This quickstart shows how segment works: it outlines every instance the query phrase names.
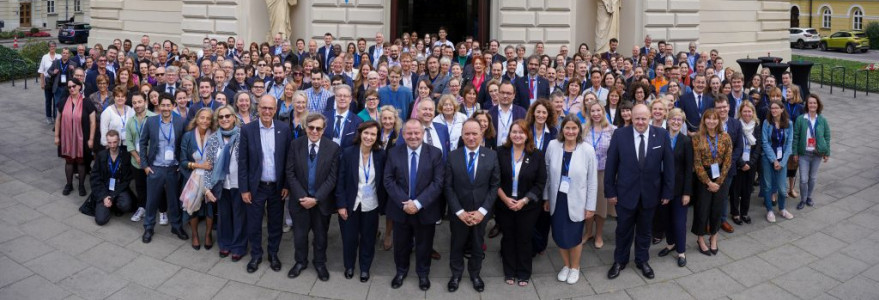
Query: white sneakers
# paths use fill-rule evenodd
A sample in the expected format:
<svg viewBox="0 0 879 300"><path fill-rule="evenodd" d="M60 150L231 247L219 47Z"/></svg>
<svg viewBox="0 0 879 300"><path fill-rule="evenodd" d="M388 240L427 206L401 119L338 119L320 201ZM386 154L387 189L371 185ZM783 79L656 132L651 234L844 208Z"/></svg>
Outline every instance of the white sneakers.
<svg viewBox="0 0 879 300"><path fill-rule="evenodd" d="M572 269L565 266L558 274L557 279L561 282L565 282L569 284L573 284L577 282L578 282L580 276L579 269Z"/></svg>
<svg viewBox="0 0 879 300"><path fill-rule="evenodd" d="M767 214L766 218L768 222L773 223L777 222L776 221L775 215L774 212L770 211Z"/></svg>
<svg viewBox="0 0 879 300"><path fill-rule="evenodd" d="M785 209L781 211L782 218L783 217L789 220L794 218L794 216L786 209Z"/></svg>
<svg viewBox="0 0 879 300"><path fill-rule="evenodd" d="M167 213L160 213L159 224L163 226L169 225L168 224L169 220L168 221Z"/></svg>
<svg viewBox="0 0 879 300"><path fill-rule="evenodd" d="M135 213L134 213L130 219L133 222L140 222L142 219L145 213L145 209L143 207L139 207Z"/></svg>

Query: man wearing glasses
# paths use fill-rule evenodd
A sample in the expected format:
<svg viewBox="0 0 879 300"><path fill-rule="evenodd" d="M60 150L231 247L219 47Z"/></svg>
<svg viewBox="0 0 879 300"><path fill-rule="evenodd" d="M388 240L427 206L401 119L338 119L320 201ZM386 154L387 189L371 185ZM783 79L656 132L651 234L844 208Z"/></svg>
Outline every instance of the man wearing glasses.
<svg viewBox="0 0 879 300"><path fill-rule="evenodd" d="M100 56L97 60L97 68L89 70L86 75L85 90L84 96L87 98L93 93L97 91L97 86L96 79L98 75L106 75L109 79L110 77L108 90L112 91L115 86L115 73L108 69L107 68L108 58L105 56Z"/></svg>

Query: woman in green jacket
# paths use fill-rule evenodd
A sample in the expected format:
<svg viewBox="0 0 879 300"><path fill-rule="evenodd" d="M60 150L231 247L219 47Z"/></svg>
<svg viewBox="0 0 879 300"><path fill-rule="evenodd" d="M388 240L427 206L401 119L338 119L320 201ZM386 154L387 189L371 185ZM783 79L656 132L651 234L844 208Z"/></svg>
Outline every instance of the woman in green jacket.
<svg viewBox="0 0 879 300"><path fill-rule="evenodd" d="M814 94L810 94L806 102L806 107L807 113L799 116L795 122L793 146L793 159L798 162L800 170L800 186L801 200L797 206L798 210L802 209L807 205L811 207L814 203L811 197L815 184L818 169L822 161L827 162L830 156L830 140L831 138L830 129L826 119L821 114L823 109L823 105L818 95Z"/></svg>

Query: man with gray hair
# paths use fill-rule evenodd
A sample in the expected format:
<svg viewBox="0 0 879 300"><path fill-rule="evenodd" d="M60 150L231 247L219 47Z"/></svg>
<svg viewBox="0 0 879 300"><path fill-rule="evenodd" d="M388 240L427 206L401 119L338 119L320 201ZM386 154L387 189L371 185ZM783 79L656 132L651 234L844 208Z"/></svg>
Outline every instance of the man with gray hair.
<svg viewBox="0 0 879 300"><path fill-rule="evenodd" d="M164 83L157 85L156 90L160 92L174 96L175 92L180 88L180 83L178 79L179 68L173 65L166 68L165 69Z"/></svg>

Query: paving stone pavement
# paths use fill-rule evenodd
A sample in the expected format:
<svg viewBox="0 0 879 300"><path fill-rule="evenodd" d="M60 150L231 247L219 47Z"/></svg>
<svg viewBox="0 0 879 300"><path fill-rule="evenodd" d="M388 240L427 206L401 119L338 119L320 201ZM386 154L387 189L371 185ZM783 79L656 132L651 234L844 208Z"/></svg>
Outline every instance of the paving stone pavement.
<svg viewBox="0 0 879 300"><path fill-rule="evenodd" d="M879 158L879 118L879 95L851 97L851 92L830 95L827 88L812 87L825 98L825 111L833 130L832 160L821 166L815 200L817 206L800 211L792 209L797 218L770 224L763 219L764 210L756 198L752 204L753 225L735 226L735 234L720 233L720 254L709 258L697 253L693 236L688 236L688 267L678 268L673 257L656 258L659 247L651 248L651 262L657 273L656 279L647 280L632 268L625 269L617 280L607 280L605 274L612 261L614 221L605 228L606 246L600 250L585 246L581 265L582 279L572 286L554 280L562 261L554 248L535 259L533 284L523 288L504 285L499 254L499 238L489 239L483 275L487 285L485 293L477 294L466 279L457 293L446 293L444 286L450 276L448 264L449 232L446 222L438 229L435 245L444 258L433 263L431 278L434 287L425 293L419 290L413 273L399 291L389 288L394 271L392 252L377 250L372 278L368 283L343 279L339 230L333 220L329 240L330 282L317 281L312 267L297 279L288 279L285 273L292 265L292 233L284 234L280 256L284 264L282 272L271 272L265 262L255 274L245 273L246 258L236 263L217 258L217 249L196 251L170 234L170 227L159 226L152 244L140 243L141 225L128 220L128 216L115 218L105 227L96 226L93 219L76 211L84 197L60 195L64 180L62 159L57 158L51 132L43 118L43 94L32 85L25 91L20 80L15 88L7 82L0 86L0 177L0 299L304 299L309 298L366 299L668 299L879 299Z"/></svg>

